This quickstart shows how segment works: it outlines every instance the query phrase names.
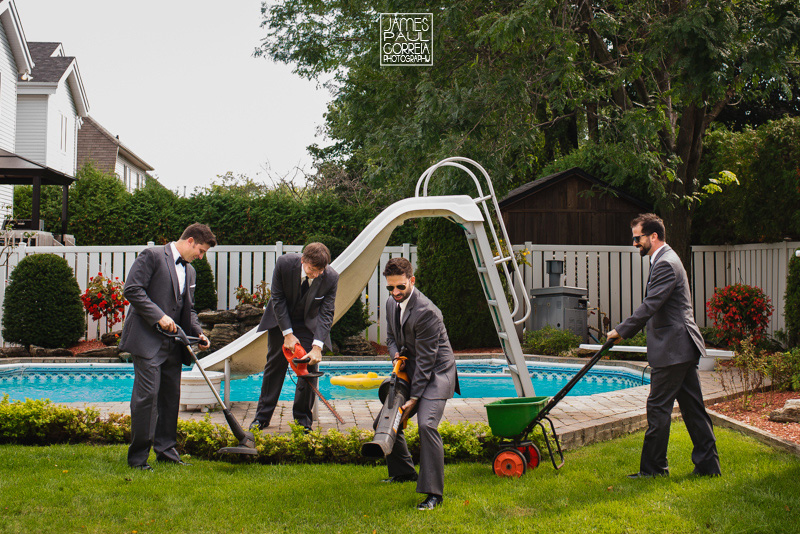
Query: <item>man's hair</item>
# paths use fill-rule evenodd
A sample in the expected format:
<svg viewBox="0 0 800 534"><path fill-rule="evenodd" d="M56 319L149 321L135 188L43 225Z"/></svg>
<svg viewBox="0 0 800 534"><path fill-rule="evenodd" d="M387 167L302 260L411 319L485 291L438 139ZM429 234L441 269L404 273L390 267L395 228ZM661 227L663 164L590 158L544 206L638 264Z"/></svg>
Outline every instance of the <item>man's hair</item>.
<svg viewBox="0 0 800 534"><path fill-rule="evenodd" d="M407 259L400 257L389 259L383 272L383 277L404 275L410 279L413 275L413 268L411 264Z"/></svg>
<svg viewBox="0 0 800 534"><path fill-rule="evenodd" d="M212 247L216 246L217 244L216 238L214 234L207 225L199 223L193 223L185 229L180 238L182 241L192 237L196 243L201 245L206 244Z"/></svg>
<svg viewBox="0 0 800 534"><path fill-rule="evenodd" d="M317 269L323 269L330 263L331 257L330 251L324 244L317 242L307 243L303 250L302 257L303 261Z"/></svg>
<svg viewBox="0 0 800 534"><path fill-rule="evenodd" d="M649 213L645 214L641 214L631 221L631 229L641 224L642 228L642 233L645 235L650 235L653 233L657 233L659 240L665 241L665 227L662 219L653 213Z"/></svg>

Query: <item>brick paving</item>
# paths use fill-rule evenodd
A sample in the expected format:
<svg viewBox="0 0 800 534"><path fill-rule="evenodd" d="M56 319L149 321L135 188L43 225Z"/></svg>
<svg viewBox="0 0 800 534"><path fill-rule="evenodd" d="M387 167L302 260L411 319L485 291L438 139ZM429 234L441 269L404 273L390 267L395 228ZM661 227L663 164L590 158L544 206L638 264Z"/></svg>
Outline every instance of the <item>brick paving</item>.
<svg viewBox="0 0 800 534"><path fill-rule="evenodd" d="M586 396L565 397L552 411L550 416L561 439L563 448L569 450L594 442L609 440L646 427L646 401L650 385L646 385L617 391ZM354 427L371 429L373 421L381 407L376 394L375 400L336 400L330 401L345 422L341 425L322 403L316 402L318 418L314 427L323 431L333 428L344 431ZM485 404L498 399L492 398L456 398L447 402L444 419L450 422L487 422ZM701 370L700 375L706 404L712 404L728 397L716 372ZM270 426L266 431L274 433L286 433L290 431L289 424L292 420L292 401L279 401ZM232 402L231 412L246 429L254 417L256 402ZM100 410L101 414L114 413L129 414L129 404L125 402L109 403L68 403L76 407L92 406ZM187 420L201 420L208 415L213 422L226 425L222 411L214 410L207 414L199 411L180 411L180 418ZM632 361L626 365L638 365ZM679 414L676 402L675 413Z"/></svg>

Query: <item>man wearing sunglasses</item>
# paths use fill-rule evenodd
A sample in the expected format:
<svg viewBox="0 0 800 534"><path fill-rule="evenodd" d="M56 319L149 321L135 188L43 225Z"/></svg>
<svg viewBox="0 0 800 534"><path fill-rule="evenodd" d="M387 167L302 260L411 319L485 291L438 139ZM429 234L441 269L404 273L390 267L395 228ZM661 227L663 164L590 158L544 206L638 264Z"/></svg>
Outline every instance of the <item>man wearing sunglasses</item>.
<svg viewBox="0 0 800 534"><path fill-rule="evenodd" d="M403 422L416 410L419 428L420 448L420 467L418 476L404 437L401 423L392 452L386 457L389 476L384 482L396 482L417 481L416 492L427 494L425 499L417 506L417 510L432 510L443 502L444 467L444 450L438 427L443 414L447 399L452 398L455 392L459 392L455 360L440 310L414 286L415 282L412 265L404 258L392 258L387 264L383 273L390 293L386 306L388 351L393 360L402 354L407 357L405 368L411 382L409 399L403 406Z"/></svg>
<svg viewBox="0 0 800 534"><path fill-rule="evenodd" d="M308 243L301 254L287 254L278 258L273 273L270 298L258 327L259 331L268 331L268 353L263 375L261 392L254 419L249 429L263 429L268 427L279 398L286 374L288 363L281 350L284 345L293 353L297 342L305 349L310 358L309 371L315 372L322 357L323 344L331 345L330 330L332 326L339 274L329 265L331 258L328 248L323 243ZM317 378L297 380L293 409L293 418L309 432L312 428L312 413L314 394L307 382L311 379L316 387Z"/></svg>
<svg viewBox="0 0 800 534"><path fill-rule="evenodd" d="M631 337L646 325L648 362L651 367L651 388L647 403L648 428L645 434L639 472L632 474L629 479L669 475L667 455L671 416L676 399L693 444L692 460L694 464L693 474L703 476L720 476L720 464L711 420L705 409L697 368L699 358L705 355L705 344L693 315L688 277L679 257L665 242L664 222L654 214L643 214L631 221L633 243L642 256L650 256L650 273L643 302L632 315L607 334L608 339L618 340Z"/></svg>

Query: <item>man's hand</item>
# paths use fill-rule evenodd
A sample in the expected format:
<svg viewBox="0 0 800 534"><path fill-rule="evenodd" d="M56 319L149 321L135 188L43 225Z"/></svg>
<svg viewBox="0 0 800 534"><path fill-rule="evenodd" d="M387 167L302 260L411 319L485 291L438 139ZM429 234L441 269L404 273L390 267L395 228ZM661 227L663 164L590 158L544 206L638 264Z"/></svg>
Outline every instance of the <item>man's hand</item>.
<svg viewBox="0 0 800 534"><path fill-rule="evenodd" d="M173 333L177 333L177 328L172 318L165 314L158 322L159 326L165 331Z"/></svg>
<svg viewBox="0 0 800 534"><path fill-rule="evenodd" d="M392 360L392 361L393 367L395 363L400 357L399 352L396 352ZM399 368L400 371L404 370L406 364L406 360L401 360Z"/></svg>
<svg viewBox="0 0 800 534"><path fill-rule="evenodd" d="M400 427L403 428L410 416L412 409L417 405L418 401L417 399L410 399L405 402L401 408L403 413L401 419L400 423Z"/></svg>
<svg viewBox="0 0 800 534"><path fill-rule="evenodd" d="M288 333L284 338L284 345L289 351L293 353L295 348L295 345L299 343L299 341L293 333Z"/></svg>
<svg viewBox="0 0 800 534"><path fill-rule="evenodd" d="M613 329L607 333L606 336L608 340L614 340L615 344L622 340L621 336L618 333L615 329Z"/></svg>
<svg viewBox="0 0 800 534"><path fill-rule="evenodd" d="M209 348L210 347L210 343L209 339L202 332L199 336L200 342L198 345L200 349L205 350Z"/></svg>
<svg viewBox="0 0 800 534"><path fill-rule="evenodd" d="M311 351L307 354L310 359L309 365L313 365L321 362L322 358L321 348L317 345L313 345Z"/></svg>

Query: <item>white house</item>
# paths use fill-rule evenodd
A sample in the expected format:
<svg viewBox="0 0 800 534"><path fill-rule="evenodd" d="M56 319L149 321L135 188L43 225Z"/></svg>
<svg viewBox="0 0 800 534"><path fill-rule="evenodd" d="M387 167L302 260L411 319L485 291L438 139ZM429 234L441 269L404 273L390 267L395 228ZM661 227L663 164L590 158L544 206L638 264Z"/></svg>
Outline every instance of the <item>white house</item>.
<svg viewBox="0 0 800 534"><path fill-rule="evenodd" d="M27 79L30 75L34 65L19 18L16 6L13 0L0 0L0 149L13 154L16 150L17 108L18 84L18 79ZM13 202L13 184L0 184L0 216L4 217L10 213Z"/></svg>
<svg viewBox="0 0 800 534"><path fill-rule="evenodd" d="M83 119L88 116L89 106L76 59L65 55L61 43L27 42L34 66L29 76L20 76L17 89L16 154L73 177L77 168L77 134Z"/></svg>

